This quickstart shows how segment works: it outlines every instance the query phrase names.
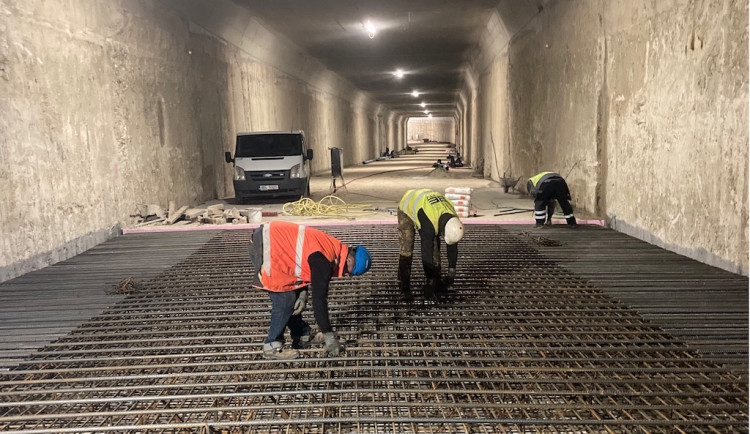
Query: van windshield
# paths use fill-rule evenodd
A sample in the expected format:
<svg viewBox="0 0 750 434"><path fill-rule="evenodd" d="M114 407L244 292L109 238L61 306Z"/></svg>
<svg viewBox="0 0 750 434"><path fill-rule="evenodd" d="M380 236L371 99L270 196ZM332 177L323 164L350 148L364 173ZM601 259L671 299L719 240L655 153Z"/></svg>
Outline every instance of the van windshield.
<svg viewBox="0 0 750 434"><path fill-rule="evenodd" d="M287 156L302 155L302 149L301 134L289 134L262 134L240 135L237 136L235 157L264 157Z"/></svg>

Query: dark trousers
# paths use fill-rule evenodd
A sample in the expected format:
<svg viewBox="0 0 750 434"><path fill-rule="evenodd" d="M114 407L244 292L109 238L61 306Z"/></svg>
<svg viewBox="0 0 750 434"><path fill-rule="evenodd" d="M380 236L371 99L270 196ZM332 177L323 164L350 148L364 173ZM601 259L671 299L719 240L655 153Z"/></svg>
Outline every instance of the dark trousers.
<svg viewBox="0 0 750 434"><path fill-rule="evenodd" d="M539 192L536 197L534 203L534 210L535 220L537 225L543 225L547 217L549 205L555 200L559 203L564 214L567 224L572 225L577 224L570 201L570 193L566 182L560 178L553 178L542 183L539 187Z"/></svg>
<svg viewBox="0 0 750 434"><path fill-rule="evenodd" d="M300 290L295 291L277 292L267 291L271 301L271 316L268 336L263 343L271 343L275 341L285 343L284 333L286 328L289 328L292 339L298 338L304 335L310 335L310 328L307 322L304 321L301 314L297 315L293 315L294 305L296 301Z"/></svg>
<svg viewBox="0 0 750 434"><path fill-rule="evenodd" d="M398 276L399 286L404 290L410 287L410 283L412 260L416 231L415 224L407 214L400 210L397 213L400 249ZM441 260L439 246L439 238L435 237L433 241L433 262L439 270Z"/></svg>

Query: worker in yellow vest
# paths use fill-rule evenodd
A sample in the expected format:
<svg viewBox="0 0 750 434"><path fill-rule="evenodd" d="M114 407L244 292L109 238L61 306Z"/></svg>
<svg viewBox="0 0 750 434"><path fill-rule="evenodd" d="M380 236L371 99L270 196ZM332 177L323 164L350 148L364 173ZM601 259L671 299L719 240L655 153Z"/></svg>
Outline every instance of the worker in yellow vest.
<svg viewBox="0 0 750 434"><path fill-rule="evenodd" d="M457 215L452 203L440 193L426 189L413 189L406 192L401 199L397 216L398 222L400 249L398 272L398 282L402 293L409 293L415 230L419 231L421 242L421 257L427 283L422 287L424 297L431 300L437 300L437 292L446 292L448 286L452 285L455 279L458 254L458 243L463 237L464 227ZM441 275L440 252L439 248L441 235L447 245L448 271L445 277Z"/></svg>
<svg viewBox="0 0 750 434"><path fill-rule="evenodd" d="M527 189L530 196L534 198L534 208L535 228L543 228L546 220L548 225L552 225L552 214L554 213L555 201L559 203L567 223L572 227L577 227L577 222L570 202L571 198L568 186L564 179L558 173L552 172L542 172L530 178L527 183Z"/></svg>

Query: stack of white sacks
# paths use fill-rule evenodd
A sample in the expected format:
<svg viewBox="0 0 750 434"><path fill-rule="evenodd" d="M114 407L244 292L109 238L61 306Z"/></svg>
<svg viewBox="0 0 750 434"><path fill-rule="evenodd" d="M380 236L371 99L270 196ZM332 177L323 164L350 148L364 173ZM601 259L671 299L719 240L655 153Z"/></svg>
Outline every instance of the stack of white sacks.
<svg viewBox="0 0 750 434"><path fill-rule="evenodd" d="M468 217L470 212L471 204L471 197L472 189L468 187L447 187L445 190L445 196L453 205L458 217Z"/></svg>

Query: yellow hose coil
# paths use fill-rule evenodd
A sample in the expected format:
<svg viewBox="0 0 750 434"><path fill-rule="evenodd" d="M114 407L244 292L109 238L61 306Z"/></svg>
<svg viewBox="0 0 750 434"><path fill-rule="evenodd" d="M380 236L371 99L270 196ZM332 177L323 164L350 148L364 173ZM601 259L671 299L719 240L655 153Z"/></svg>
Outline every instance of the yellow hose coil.
<svg viewBox="0 0 750 434"><path fill-rule="evenodd" d="M309 198L303 198L297 201L285 203L282 208L282 214L294 216L353 216L373 215L377 213L372 210L364 210L372 205L368 204L348 204L340 198L334 195L329 195L322 198L318 203Z"/></svg>

